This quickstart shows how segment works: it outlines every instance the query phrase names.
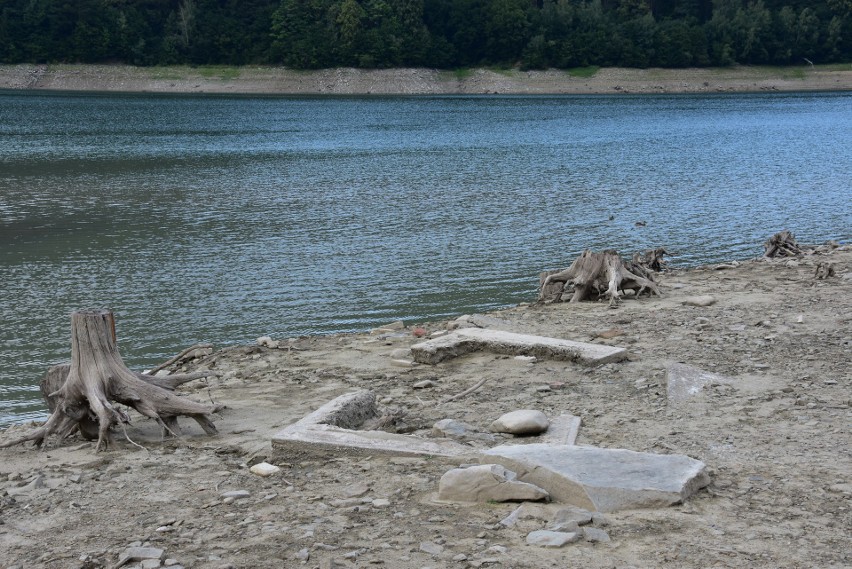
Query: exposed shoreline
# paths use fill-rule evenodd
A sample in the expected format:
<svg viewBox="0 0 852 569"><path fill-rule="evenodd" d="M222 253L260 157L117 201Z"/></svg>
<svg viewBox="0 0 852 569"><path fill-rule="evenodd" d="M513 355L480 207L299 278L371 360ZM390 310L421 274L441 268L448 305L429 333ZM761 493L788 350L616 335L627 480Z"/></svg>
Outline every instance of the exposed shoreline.
<svg viewBox="0 0 852 569"><path fill-rule="evenodd" d="M310 71L299 71L276 67L137 67L122 65L52 65L21 64L17 65L0 65L0 89L86 92L255 94L262 95L348 95L563 94L631 94L832 91L852 91L852 65L782 68L737 66L729 68L651 69L602 68L590 77L580 77L561 70L533 71L477 69L456 72L425 69L362 70L347 68Z"/></svg>

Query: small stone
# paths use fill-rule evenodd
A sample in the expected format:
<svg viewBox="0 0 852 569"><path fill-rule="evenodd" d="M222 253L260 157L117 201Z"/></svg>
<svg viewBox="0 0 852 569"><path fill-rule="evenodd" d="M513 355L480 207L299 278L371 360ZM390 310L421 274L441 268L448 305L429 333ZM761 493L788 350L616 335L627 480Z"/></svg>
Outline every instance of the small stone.
<svg viewBox="0 0 852 569"><path fill-rule="evenodd" d="M692 306L704 307L713 305L717 302L716 298L710 295L701 295L697 296L686 297L682 300L682 304Z"/></svg>
<svg viewBox="0 0 852 569"><path fill-rule="evenodd" d="M164 551L163 549L150 547L132 546L123 551L120 557L118 566L121 566L131 561L158 560L158 562L163 557Z"/></svg>
<svg viewBox="0 0 852 569"><path fill-rule="evenodd" d="M295 558L307 562L310 558L310 553L309 549L305 548L302 548L295 554Z"/></svg>
<svg viewBox="0 0 852 569"><path fill-rule="evenodd" d="M234 490L232 491L227 491L220 494L220 497L226 499L234 499L232 500L242 499L250 497L251 493L246 490Z"/></svg>
<svg viewBox="0 0 852 569"><path fill-rule="evenodd" d="M391 359L391 363L394 367L409 368L414 367L415 362L405 359Z"/></svg>
<svg viewBox="0 0 852 569"><path fill-rule="evenodd" d="M519 435L537 435L547 430L549 422L545 414L540 411L534 410L516 410L503 415L493 422L489 427L491 431Z"/></svg>
<svg viewBox="0 0 852 569"><path fill-rule="evenodd" d="M534 356L530 356L520 355L514 357L514 360L525 363L536 363L538 359Z"/></svg>
<svg viewBox="0 0 852 569"><path fill-rule="evenodd" d="M548 526L549 529L560 531L559 526L569 527L573 524L578 525L585 525L591 523L593 519L593 514L585 509L573 506L561 507L555 514Z"/></svg>
<svg viewBox="0 0 852 569"><path fill-rule="evenodd" d="M391 351L390 355L391 359L403 360L411 358L411 352L410 348L398 348Z"/></svg>
<svg viewBox="0 0 852 569"><path fill-rule="evenodd" d="M356 498L362 496L368 492L370 488L366 483L360 482L344 487L341 494L345 498Z"/></svg>
<svg viewBox="0 0 852 569"><path fill-rule="evenodd" d="M452 560L458 562L464 561L468 559L468 556L464 554L461 553L454 556L453 556Z"/></svg>
<svg viewBox="0 0 852 569"><path fill-rule="evenodd" d="M250 472L259 476L263 477L267 477L273 474L280 472L281 469L277 466L264 462L256 464L250 468Z"/></svg>
<svg viewBox="0 0 852 569"><path fill-rule="evenodd" d="M382 498L378 498L371 501L373 507L378 508L386 508L390 506L390 501L386 499Z"/></svg>
<svg viewBox="0 0 852 569"><path fill-rule="evenodd" d="M431 542L420 542L419 550L434 556L435 555L440 555L444 550L444 546Z"/></svg>
<svg viewBox="0 0 852 569"><path fill-rule="evenodd" d="M142 561L141 565L143 569L157 569L162 566L159 559L147 559Z"/></svg>
<svg viewBox="0 0 852 569"><path fill-rule="evenodd" d="M430 380L423 380L416 383L414 383L412 387L416 389L424 389L433 387L437 384L434 381Z"/></svg>
<svg viewBox="0 0 852 569"><path fill-rule="evenodd" d="M582 538L579 532L561 532L545 530L536 530L527 535L526 542L529 545L534 545L542 547L553 547L557 548L577 541Z"/></svg>

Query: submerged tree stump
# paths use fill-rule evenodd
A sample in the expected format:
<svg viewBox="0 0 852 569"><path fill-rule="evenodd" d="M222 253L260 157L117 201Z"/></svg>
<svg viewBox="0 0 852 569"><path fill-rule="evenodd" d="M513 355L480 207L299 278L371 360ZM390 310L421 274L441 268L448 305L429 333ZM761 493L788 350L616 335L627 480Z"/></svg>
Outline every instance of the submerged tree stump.
<svg viewBox="0 0 852 569"><path fill-rule="evenodd" d="M540 281L541 285L539 300L545 301L545 293L553 290L552 284L558 282L573 286L573 294L568 302L573 303L584 300L595 294L600 297L609 298L611 306L616 306L624 290L634 290L637 296L646 291L652 294L660 295L659 289L649 274L637 275L636 272L647 272L625 264L615 250L606 250L598 254L586 249L567 269L545 276Z"/></svg>
<svg viewBox="0 0 852 569"><path fill-rule="evenodd" d="M5 447L30 441L40 445L48 435L55 434L65 438L79 428L84 437L98 438L97 450L106 450L111 444L110 426L130 422L127 414L112 403L125 405L154 420L168 433L177 436L177 416L187 416L193 418L207 434L216 434L216 428L207 416L218 408L205 405L180 397L169 391L182 383L206 374L185 374L181 376L151 377L135 373L127 368L119 355L114 334L114 316L110 310L85 310L72 313L71 363L51 368L42 383L42 390L53 411L46 423L33 433L0 446ZM160 379L163 386L155 384Z"/></svg>

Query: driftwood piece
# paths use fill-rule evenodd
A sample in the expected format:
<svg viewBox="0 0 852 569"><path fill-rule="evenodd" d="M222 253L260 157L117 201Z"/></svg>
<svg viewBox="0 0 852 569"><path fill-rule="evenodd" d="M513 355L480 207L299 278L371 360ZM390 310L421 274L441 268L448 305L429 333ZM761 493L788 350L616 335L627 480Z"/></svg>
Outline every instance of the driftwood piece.
<svg viewBox="0 0 852 569"><path fill-rule="evenodd" d="M659 289L650 274L632 266L627 266L615 250L608 250L598 253L586 250L566 269L547 275L541 282L539 299L543 301L543 294L554 281L573 286L573 294L569 302L573 303L585 300L593 295L610 299L610 306L615 306L625 290L634 290L637 296L646 291L652 294L660 295ZM635 272L646 273L640 276Z"/></svg>
<svg viewBox="0 0 852 569"><path fill-rule="evenodd" d="M765 252L764 257L771 258L778 256L785 257L796 257L803 256L804 252L796 242L794 235L789 230L784 230L774 235L764 243Z"/></svg>
<svg viewBox="0 0 852 569"><path fill-rule="evenodd" d="M153 419L167 432L176 435L176 416L188 416L194 419L207 434L216 434L216 428L207 416L219 408L198 403L179 396L149 381L155 378L133 372L125 366L118 352L115 337L113 312L104 310L87 310L72 313L72 361L68 368L66 379L58 389L45 394L50 406L52 400L53 410L45 424L34 432L1 445L0 449L33 440L39 447L46 437L53 434L66 437L79 427L81 431L92 435L92 426L96 425L98 443L96 450L106 450L111 444L110 426L130 422L127 413L112 404L119 403L133 408L143 415ZM48 374L51 382L57 382L63 373L62 366L55 366Z"/></svg>

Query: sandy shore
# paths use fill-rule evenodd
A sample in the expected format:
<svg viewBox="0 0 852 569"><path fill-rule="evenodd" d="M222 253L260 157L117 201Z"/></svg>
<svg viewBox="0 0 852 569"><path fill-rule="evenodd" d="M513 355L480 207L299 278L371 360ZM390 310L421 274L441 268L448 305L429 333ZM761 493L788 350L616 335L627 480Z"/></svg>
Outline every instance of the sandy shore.
<svg viewBox="0 0 852 569"><path fill-rule="evenodd" d="M300 567L326 569L383 567L396 569L585 567L590 568L837 568L850 566L852 436L849 429L852 382L849 367L852 315L852 248L843 246L799 259L759 260L661 274L662 297L626 298L616 310L597 302L522 305L473 320L487 327L626 348L629 359L596 367L546 359L534 360L478 351L433 365L401 363L422 334L439 334L457 322L412 323L391 332L277 339L279 346L233 346L180 365L180 370L216 370L218 378L186 384L180 390L185 397L226 406L212 416L220 436L207 436L192 421L182 420L183 438L162 442L156 424L135 414L126 436L117 429L115 449L98 455L89 441L51 439L43 451L25 445L0 450L0 566L5 568L91 569L116 566L130 546L155 547L165 566L203 569ZM500 523L519 507L517 503L442 503L434 500L441 475L469 459L359 455L308 449L279 452L270 446L273 435L338 395L364 389L375 392L383 411L396 418L385 429L430 438L437 420L452 419L468 423L470 430L459 440L472 449L536 441L488 432L491 421L508 411L535 408L551 419L568 412L581 418L577 444L692 457L706 463L712 483L679 506L613 512L595 517L587 535L607 535L609 541L581 541L556 548L527 545L529 533L546 528L563 504L525 504L514 523ZM674 364L685 364L713 374L714 379L684 400L667 392ZM251 473L248 467L263 460L282 469L266 479ZM22 434L33 426L19 425L0 433L0 442ZM819 264L832 264L835 275L821 280L814 273ZM711 294L711 304L695 307L688 298ZM485 385L452 401L484 379Z"/></svg>
<svg viewBox="0 0 852 569"><path fill-rule="evenodd" d="M592 77L578 77L564 71L531 71L479 69L461 72L415 69L370 70L340 69L313 71L297 71L276 67L217 68L165 67L144 68L119 65L0 65L0 89L33 89L79 91L185 93L276 94L312 95L317 94L342 95L373 94L377 95L456 94L602 94L625 93L696 93L786 91L852 91L852 65L786 68L746 67L703 69L600 69Z"/></svg>

